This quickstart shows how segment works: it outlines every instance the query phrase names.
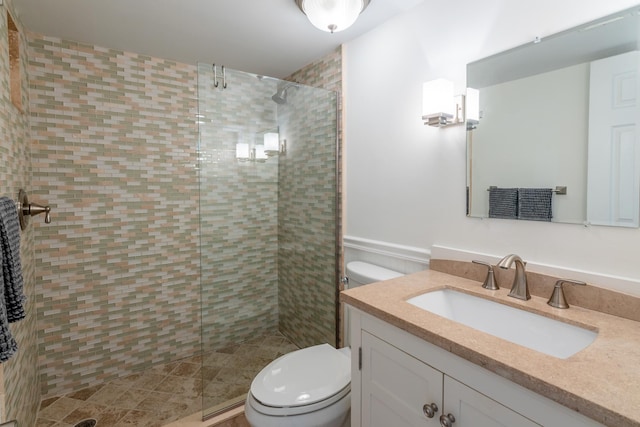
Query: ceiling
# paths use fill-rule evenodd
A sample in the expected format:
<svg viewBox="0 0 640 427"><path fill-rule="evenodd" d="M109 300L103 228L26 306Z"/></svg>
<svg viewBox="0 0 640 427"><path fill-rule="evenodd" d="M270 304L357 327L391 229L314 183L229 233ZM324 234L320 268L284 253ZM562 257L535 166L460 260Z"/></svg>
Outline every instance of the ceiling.
<svg viewBox="0 0 640 427"><path fill-rule="evenodd" d="M323 56L342 44L363 34L397 14L408 10L425 0L373 0L352 27L342 32L332 34L321 31L312 26L293 0L58 0L54 1L32 0L14 0L16 13L27 30L45 35L193 64L199 62L216 63L231 68L263 75L282 78Z"/></svg>

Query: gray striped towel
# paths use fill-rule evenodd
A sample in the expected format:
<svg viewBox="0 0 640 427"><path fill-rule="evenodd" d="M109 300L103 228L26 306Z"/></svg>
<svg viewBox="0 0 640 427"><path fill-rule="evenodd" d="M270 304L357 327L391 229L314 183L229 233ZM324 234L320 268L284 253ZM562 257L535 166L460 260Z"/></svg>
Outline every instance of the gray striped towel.
<svg viewBox="0 0 640 427"><path fill-rule="evenodd" d="M552 189L548 188L520 188L518 191L518 219L526 220L551 221L552 217Z"/></svg>
<svg viewBox="0 0 640 427"><path fill-rule="evenodd" d="M7 316L7 310L5 300L6 293L5 289L3 276L0 274L0 362L4 362L6 361L15 354L18 348L17 344L11 333Z"/></svg>
<svg viewBox="0 0 640 427"><path fill-rule="evenodd" d="M0 242L2 269L0 292L0 361L5 361L17 351L17 345L10 332L8 324L25 318L24 302L26 298L23 293L23 281L20 257L20 229L17 211L15 203L9 197L0 197Z"/></svg>
<svg viewBox="0 0 640 427"><path fill-rule="evenodd" d="M23 304L26 298L23 293L23 280L20 256L20 228L16 205L9 197L0 197L0 247L2 251L2 269L4 281L6 310L9 322L14 322L23 319L25 315Z"/></svg>
<svg viewBox="0 0 640 427"><path fill-rule="evenodd" d="M490 187L489 192L489 218L516 219L518 218L518 188L506 188Z"/></svg>

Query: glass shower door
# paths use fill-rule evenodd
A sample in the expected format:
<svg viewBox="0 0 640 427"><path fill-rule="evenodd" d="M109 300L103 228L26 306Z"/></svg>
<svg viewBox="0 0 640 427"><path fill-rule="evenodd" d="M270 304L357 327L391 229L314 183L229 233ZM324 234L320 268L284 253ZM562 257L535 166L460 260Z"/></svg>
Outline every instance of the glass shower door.
<svg viewBox="0 0 640 427"><path fill-rule="evenodd" d="M218 87L211 63L198 65L200 220L202 351L201 373L204 417L243 403L253 377L270 361L301 346L324 342L335 343L335 311L336 267L335 255L336 157L336 93L233 70L225 70L227 87L223 88L222 73L218 68ZM306 315L311 315L323 325L307 325ZM310 292L290 288L291 279L295 288L311 288ZM311 256L324 260L307 263ZM308 267L310 274L302 274ZM331 157L328 161L317 159Z"/></svg>

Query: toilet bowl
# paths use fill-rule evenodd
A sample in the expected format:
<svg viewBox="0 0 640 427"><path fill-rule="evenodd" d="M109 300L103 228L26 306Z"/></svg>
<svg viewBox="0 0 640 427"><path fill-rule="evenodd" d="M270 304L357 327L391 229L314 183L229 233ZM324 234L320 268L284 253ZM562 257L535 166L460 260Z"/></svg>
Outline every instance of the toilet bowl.
<svg viewBox="0 0 640 427"><path fill-rule="evenodd" d="M338 350L328 344L321 344L292 352L282 356L263 368L253 381L245 403L245 416L251 427L350 427L350 392L351 352L349 346ZM351 287L402 276L400 273L367 263L356 261L347 264L347 273Z"/></svg>
<svg viewBox="0 0 640 427"><path fill-rule="evenodd" d="M291 352L277 359L268 365L254 378L245 406L245 415L250 424L255 427L297 427L308 426L347 427L350 413L350 349L337 350L327 343Z"/></svg>

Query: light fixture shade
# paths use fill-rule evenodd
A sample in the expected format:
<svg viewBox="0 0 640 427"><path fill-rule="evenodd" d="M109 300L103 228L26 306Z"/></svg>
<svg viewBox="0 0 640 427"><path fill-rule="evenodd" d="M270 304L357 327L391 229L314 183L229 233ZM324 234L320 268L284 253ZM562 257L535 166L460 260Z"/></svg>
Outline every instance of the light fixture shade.
<svg viewBox="0 0 640 427"><path fill-rule="evenodd" d="M368 4L370 0L296 0L296 2L306 15L310 22L316 27L321 30L332 33L344 30L353 24L364 9Z"/></svg>
<svg viewBox="0 0 640 427"><path fill-rule="evenodd" d="M480 97L479 90L472 88L467 88L466 96L466 100L465 115L468 122L475 124L479 123L480 118L480 114L479 103Z"/></svg>
<svg viewBox="0 0 640 427"><path fill-rule="evenodd" d="M245 143L237 143L236 146L236 158L239 160L248 160L250 157L250 153L249 144Z"/></svg>
<svg viewBox="0 0 640 427"><path fill-rule="evenodd" d="M269 153L278 152L280 147L279 146L279 134L274 132L264 133L264 139L263 137L264 144L264 148L265 152Z"/></svg>
<svg viewBox="0 0 640 427"><path fill-rule="evenodd" d="M446 117L453 117L455 110L455 105L453 101L453 83L443 78L427 82L423 84L423 116L424 118L441 116Z"/></svg>

